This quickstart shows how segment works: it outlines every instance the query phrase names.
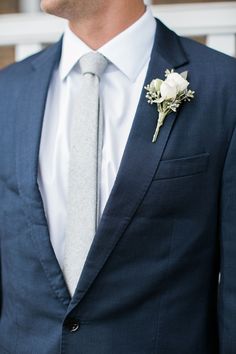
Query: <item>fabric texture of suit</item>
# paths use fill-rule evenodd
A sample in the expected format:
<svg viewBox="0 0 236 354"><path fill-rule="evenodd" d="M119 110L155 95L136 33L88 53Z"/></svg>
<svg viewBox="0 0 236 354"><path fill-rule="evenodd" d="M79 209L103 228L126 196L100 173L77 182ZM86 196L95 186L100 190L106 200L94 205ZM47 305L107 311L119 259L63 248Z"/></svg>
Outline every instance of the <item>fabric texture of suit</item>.
<svg viewBox="0 0 236 354"><path fill-rule="evenodd" d="M179 72L188 70L191 89L195 90L195 98L189 103L184 104L178 112L167 117L155 145L151 141L156 123L156 107L148 104L143 91L115 183L104 211L75 293L71 299L51 245L42 199L37 184L37 173L40 136L47 92L51 76L60 59L61 41L42 52L0 71L0 244L1 250L0 353L21 354L197 354L236 354L236 131L236 60L189 40L179 37L158 21L156 38L145 84L157 77L164 78L164 70L174 68ZM73 323L80 323L80 329L72 332ZM221 281L218 287L219 272L221 272Z"/></svg>

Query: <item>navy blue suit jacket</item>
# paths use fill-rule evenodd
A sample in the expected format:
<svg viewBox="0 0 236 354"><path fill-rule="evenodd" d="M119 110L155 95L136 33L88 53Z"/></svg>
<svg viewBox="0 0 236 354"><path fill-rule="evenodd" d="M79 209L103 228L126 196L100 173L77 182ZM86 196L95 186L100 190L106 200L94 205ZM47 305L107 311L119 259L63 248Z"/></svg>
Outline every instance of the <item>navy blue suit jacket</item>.
<svg viewBox="0 0 236 354"><path fill-rule="evenodd" d="M188 69L191 88L196 91L195 98L167 117L156 143L151 142L157 119L156 107L148 104L143 90L118 174L97 231L74 296L70 298L64 279L51 245L42 200L37 183L37 173L39 146L46 97L51 76L60 59L61 41L42 52L0 71L0 244L1 250L0 353L23 354L236 354L236 90L236 61L192 41L177 36L157 20L157 32L145 84L157 77L164 78L165 69L175 68L179 73ZM222 280L218 286L219 271Z"/></svg>

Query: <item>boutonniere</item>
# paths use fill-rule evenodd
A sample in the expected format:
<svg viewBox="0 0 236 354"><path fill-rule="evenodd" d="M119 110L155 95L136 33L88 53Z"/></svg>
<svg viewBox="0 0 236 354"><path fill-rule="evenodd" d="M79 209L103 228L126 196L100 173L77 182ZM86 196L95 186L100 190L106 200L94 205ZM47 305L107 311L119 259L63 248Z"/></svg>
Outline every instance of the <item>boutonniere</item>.
<svg viewBox="0 0 236 354"><path fill-rule="evenodd" d="M155 79L148 85L144 87L148 91L146 95L149 104L157 104L158 118L155 132L153 136L152 143L156 142L160 129L163 124L166 117L172 112L176 112L177 110L184 101L190 101L194 96L194 91L188 89L189 81L188 83L187 78L188 72L186 71L180 74L176 73L173 69L171 70L166 70L165 73L166 80Z"/></svg>

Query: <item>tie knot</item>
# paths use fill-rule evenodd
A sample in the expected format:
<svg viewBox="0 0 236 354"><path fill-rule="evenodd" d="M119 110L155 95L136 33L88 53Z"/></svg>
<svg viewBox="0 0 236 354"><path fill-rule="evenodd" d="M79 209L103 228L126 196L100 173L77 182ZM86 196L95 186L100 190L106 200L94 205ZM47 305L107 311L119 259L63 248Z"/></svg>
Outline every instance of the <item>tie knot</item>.
<svg viewBox="0 0 236 354"><path fill-rule="evenodd" d="M81 57L80 62L79 60L81 72L84 75L88 73L95 75L99 77L102 75L106 68L108 64L108 60L101 54L97 52L89 52L89 53Z"/></svg>

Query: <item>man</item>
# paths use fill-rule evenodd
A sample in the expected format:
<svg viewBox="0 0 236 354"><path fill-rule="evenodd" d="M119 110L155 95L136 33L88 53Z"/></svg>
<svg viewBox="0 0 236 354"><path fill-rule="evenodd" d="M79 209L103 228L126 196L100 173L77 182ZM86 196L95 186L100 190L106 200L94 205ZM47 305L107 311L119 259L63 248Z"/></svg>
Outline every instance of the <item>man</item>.
<svg viewBox="0 0 236 354"><path fill-rule="evenodd" d="M236 348L236 131L236 64L234 59L218 53L190 40L179 37L152 16L141 0L42 0L42 7L45 11L69 19L69 26L62 40L44 51L7 68L0 73L0 195L1 281L0 353L21 354L153 354L236 354ZM152 140L160 110L168 102L176 103L181 87L185 95L190 90L196 91L190 101L182 102L177 111L167 114L155 142ZM149 84L156 78L164 80L166 69L181 73L188 71L187 79L190 84L186 90L186 73L177 80L181 85L170 79L162 87L160 96L160 81L156 81L151 92L161 98L158 105L149 103L146 96Z"/></svg>

